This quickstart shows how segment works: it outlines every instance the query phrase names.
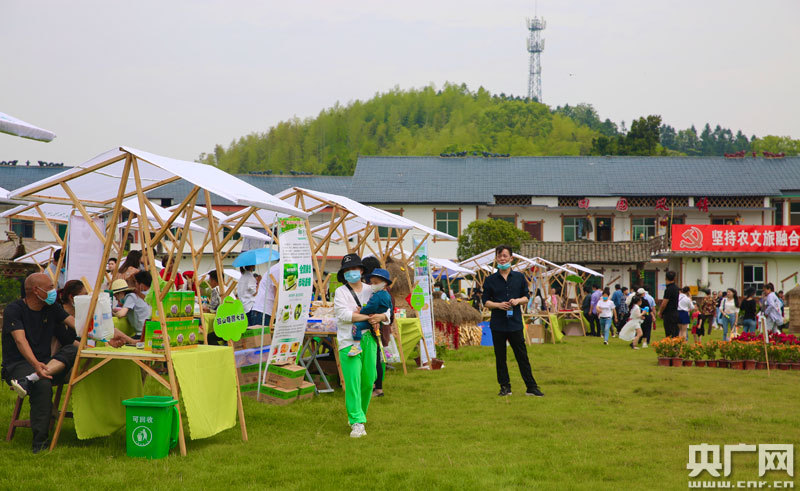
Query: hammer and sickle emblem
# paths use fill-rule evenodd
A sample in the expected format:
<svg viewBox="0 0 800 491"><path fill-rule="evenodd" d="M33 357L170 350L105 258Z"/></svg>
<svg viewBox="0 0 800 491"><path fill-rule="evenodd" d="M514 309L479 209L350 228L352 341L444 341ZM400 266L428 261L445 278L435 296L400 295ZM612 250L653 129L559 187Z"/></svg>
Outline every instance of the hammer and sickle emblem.
<svg viewBox="0 0 800 491"><path fill-rule="evenodd" d="M692 227L684 232L681 237L680 247L688 249L700 249L702 246L703 235L701 231L696 227Z"/></svg>

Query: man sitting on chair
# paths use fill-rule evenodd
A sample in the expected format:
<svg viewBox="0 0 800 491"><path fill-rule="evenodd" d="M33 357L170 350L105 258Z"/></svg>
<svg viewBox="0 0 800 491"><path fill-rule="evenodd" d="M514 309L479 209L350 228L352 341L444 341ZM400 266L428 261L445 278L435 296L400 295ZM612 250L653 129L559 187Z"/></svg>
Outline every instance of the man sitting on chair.
<svg viewBox="0 0 800 491"><path fill-rule="evenodd" d="M33 452L37 453L47 447L52 407L52 385L64 383L69 378L69 371L76 357L78 342L74 327L75 323L74 317L67 314L60 304L55 302L57 294L50 279L46 274L34 273L25 279L25 298L14 301L6 307L3 316L2 339L2 377L21 397L30 396L30 418L33 435ZM54 337L61 343L61 348L52 355L51 346Z"/></svg>

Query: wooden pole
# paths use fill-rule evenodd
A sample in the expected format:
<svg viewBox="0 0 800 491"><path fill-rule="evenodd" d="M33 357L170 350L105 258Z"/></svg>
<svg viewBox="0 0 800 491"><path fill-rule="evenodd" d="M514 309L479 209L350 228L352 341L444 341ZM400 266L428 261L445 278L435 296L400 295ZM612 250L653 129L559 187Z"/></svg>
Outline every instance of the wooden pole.
<svg viewBox="0 0 800 491"><path fill-rule="evenodd" d="M82 351L85 347L88 339L89 327L92 322L93 317L88 315L86 321L70 376L70 380L66 392L50 446L50 452L54 449L57 444L61 429L66 413L67 407L78 372L79 363ZM129 155L124 166L117 197L112 214L112 224L118 220L121 209L122 198L128 179L129 172L131 168L131 160ZM104 269L101 266L97 275L95 288L93 289L88 311L93 313L96 307L100 292L104 273ZM114 234L107 234L104 246L102 261L107 262Z"/></svg>

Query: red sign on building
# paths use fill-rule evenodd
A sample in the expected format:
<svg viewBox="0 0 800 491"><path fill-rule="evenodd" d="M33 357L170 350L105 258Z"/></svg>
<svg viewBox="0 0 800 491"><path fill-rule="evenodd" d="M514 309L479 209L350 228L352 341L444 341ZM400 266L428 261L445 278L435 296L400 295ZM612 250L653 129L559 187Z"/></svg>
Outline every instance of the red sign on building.
<svg viewBox="0 0 800 491"><path fill-rule="evenodd" d="M800 253L800 226L768 226L746 225L672 225L672 231L671 246L673 251L702 252L756 252L760 253L779 252L793 252Z"/></svg>

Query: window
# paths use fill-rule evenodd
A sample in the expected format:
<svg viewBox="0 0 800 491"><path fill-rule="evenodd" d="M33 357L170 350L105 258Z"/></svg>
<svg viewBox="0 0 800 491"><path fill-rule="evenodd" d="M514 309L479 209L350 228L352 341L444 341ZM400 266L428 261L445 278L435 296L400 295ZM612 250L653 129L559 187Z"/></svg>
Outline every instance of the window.
<svg viewBox="0 0 800 491"><path fill-rule="evenodd" d="M587 234L586 219L583 217L562 217L562 234L564 243L578 240L583 240L587 238Z"/></svg>
<svg viewBox="0 0 800 491"><path fill-rule="evenodd" d="M22 238L34 238L34 221L13 219L11 221L11 230L15 233Z"/></svg>
<svg viewBox="0 0 800 491"><path fill-rule="evenodd" d="M379 238L383 239L392 238L398 238L398 232L396 228L391 229L391 235L389 227L382 227L378 226L378 232ZM384 210L390 213L400 216L403 214L403 210Z"/></svg>
<svg viewBox="0 0 800 491"><path fill-rule="evenodd" d="M232 230L232 228L227 227L223 227L223 238L227 236ZM241 236L239 232L235 232L237 233L234 233L232 239L230 240L238 240ZM174 231L173 234L174 236Z"/></svg>
<svg viewBox="0 0 800 491"><path fill-rule="evenodd" d="M493 219L505 221L515 226L516 228L516 217L515 215L505 216L493 215L489 215L491 219Z"/></svg>
<svg viewBox="0 0 800 491"><path fill-rule="evenodd" d="M543 221L529 221L527 222L523 222L523 229L530 235L531 239L541 241L543 240L542 231Z"/></svg>
<svg viewBox="0 0 800 491"><path fill-rule="evenodd" d="M735 225L737 217L733 216L711 216L711 225Z"/></svg>
<svg viewBox="0 0 800 491"><path fill-rule="evenodd" d="M456 210L450 210L440 211L434 210L434 215L435 229L439 231L450 235L454 237L458 237L460 230L460 211Z"/></svg>
<svg viewBox="0 0 800 491"><path fill-rule="evenodd" d="M595 217L595 240L598 242L613 242L613 217Z"/></svg>
<svg viewBox="0 0 800 491"><path fill-rule="evenodd" d="M742 292L751 287L756 289L756 295L761 295L764 284L764 265L749 265L745 264L743 267L743 279Z"/></svg>
<svg viewBox="0 0 800 491"><path fill-rule="evenodd" d="M631 218L632 230L632 240L637 241L644 240L648 240L656 236L656 218L652 217L644 217L636 218Z"/></svg>
<svg viewBox="0 0 800 491"><path fill-rule="evenodd" d="M62 240L64 240L66 236L67 229L67 225L65 224L57 224L57 229L58 237Z"/></svg>
<svg viewBox="0 0 800 491"><path fill-rule="evenodd" d="M640 287L645 289L649 294L655 298L657 297L656 282L657 284L657 271L653 270L640 270L642 271L630 270L630 281L631 289L635 291Z"/></svg>
<svg viewBox="0 0 800 491"><path fill-rule="evenodd" d="M687 223L685 221L685 216L676 216L669 219L671 224L672 225L683 224Z"/></svg>
<svg viewBox="0 0 800 491"><path fill-rule="evenodd" d="M172 206L172 198L161 198L160 201L160 206L164 208L168 208L168 207Z"/></svg>
<svg viewBox="0 0 800 491"><path fill-rule="evenodd" d="M790 203L790 210L789 225L800 225L800 201Z"/></svg>
<svg viewBox="0 0 800 491"><path fill-rule="evenodd" d="M783 225L783 201L773 201L774 214L773 225L780 226L778 225Z"/></svg>

